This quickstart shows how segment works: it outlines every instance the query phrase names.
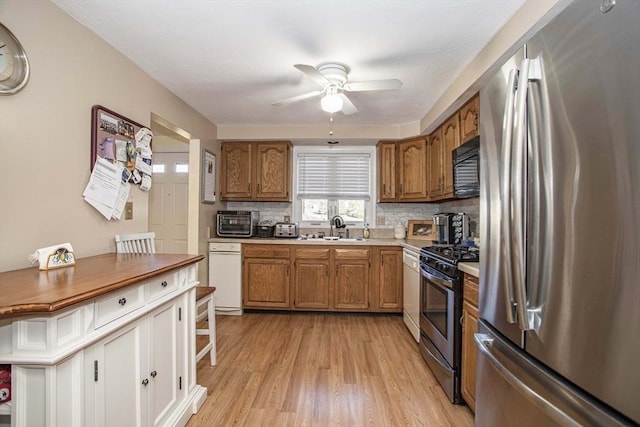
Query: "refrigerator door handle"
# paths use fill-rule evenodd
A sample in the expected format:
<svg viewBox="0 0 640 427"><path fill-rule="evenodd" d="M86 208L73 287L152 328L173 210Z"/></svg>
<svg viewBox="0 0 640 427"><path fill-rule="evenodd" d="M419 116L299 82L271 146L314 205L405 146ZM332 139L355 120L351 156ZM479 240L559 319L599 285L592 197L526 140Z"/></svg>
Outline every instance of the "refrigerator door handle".
<svg viewBox="0 0 640 427"><path fill-rule="evenodd" d="M516 306L514 296L512 272L511 250L511 230L510 226L511 210L511 186L512 164L511 160L512 152L512 142L514 118L514 110L513 106L516 93L516 77L518 73L518 69L512 69L509 74L507 86L507 92L503 122L503 140L501 158L501 195L502 219L501 224L502 244L504 248L504 262L503 267L508 279L503 282L504 286L506 310L506 321L511 324L516 323Z"/></svg>
<svg viewBox="0 0 640 427"><path fill-rule="evenodd" d="M526 112L530 64L530 59L523 59L521 66L517 88L514 125L515 129L515 137L513 142L512 159L513 178L511 188L512 220L509 222L512 228L511 262L512 266L512 273L518 325L522 331L530 330L527 314L527 300L525 280L525 225L526 221L525 204L526 197L525 186L527 181L525 164L527 127Z"/></svg>
<svg viewBox="0 0 640 427"><path fill-rule="evenodd" d="M538 402L544 406L544 411L561 425L572 426L580 426L580 423L578 423L567 414L556 406L548 399L544 396L530 387L508 368L502 363L498 356L494 355L494 351L501 351L493 349L494 340L490 335L479 333L474 334L474 340L480 353L477 357L484 356L496 370L505 381L533 402Z"/></svg>
<svg viewBox="0 0 640 427"><path fill-rule="evenodd" d="M530 59L530 67L528 80L536 83L530 86L530 93L528 99L528 110L531 178L528 197L531 215L534 220L530 222L530 228L528 238L530 253L527 260L528 265L527 284L527 310L529 327L537 331L541 328L543 311L542 303L544 299L543 288L550 280L543 277L547 270L543 265L543 258L554 255L544 253L548 250L543 242L550 242L548 226L553 223L553 209L548 209L549 203L543 205L542 201L549 194L545 186L548 172L543 171L541 159L545 154L544 150L549 148L550 134L548 113L549 109L549 102L547 89L542 70L542 60L539 56L534 59ZM546 207L545 212L540 212L544 205ZM546 141L544 147L541 145Z"/></svg>

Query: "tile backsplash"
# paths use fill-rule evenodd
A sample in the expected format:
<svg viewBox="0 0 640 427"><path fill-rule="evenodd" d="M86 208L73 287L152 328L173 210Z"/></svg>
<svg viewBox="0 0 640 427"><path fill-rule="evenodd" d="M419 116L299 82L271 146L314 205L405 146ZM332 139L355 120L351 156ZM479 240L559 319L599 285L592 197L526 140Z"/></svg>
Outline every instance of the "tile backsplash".
<svg viewBox="0 0 640 427"><path fill-rule="evenodd" d="M453 200L440 203L382 203L376 205L376 213L377 219L384 219L384 225L371 224L372 237L387 237L389 230L393 236L392 228L399 223L407 227L408 220L431 218L434 214L444 212L453 212L458 213L463 212L469 215L471 232L478 237L479 225L479 197ZM292 204L285 202L227 202L227 210L259 210L261 220L271 220L277 222L282 222L286 216L292 217Z"/></svg>

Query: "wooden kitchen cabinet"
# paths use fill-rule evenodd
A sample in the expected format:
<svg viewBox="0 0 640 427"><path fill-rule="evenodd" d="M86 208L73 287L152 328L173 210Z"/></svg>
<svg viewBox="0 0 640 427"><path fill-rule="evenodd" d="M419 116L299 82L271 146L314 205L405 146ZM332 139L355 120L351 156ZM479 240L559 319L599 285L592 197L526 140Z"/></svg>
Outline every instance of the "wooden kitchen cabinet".
<svg viewBox="0 0 640 427"><path fill-rule="evenodd" d="M476 360L477 352L474 339L474 335L478 330L478 321L479 317L478 304L478 279L465 273L463 285L463 307L462 322L463 326L462 341L462 370L461 393L465 401L475 413L476 379Z"/></svg>
<svg viewBox="0 0 640 427"><path fill-rule="evenodd" d="M252 160L253 146L249 143L229 143L221 142L221 156L220 165L221 169L220 178L220 194L221 200L246 200L251 198L252 194Z"/></svg>
<svg viewBox="0 0 640 427"><path fill-rule="evenodd" d="M460 131L460 144L464 143L479 135L479 116L480 112L479 103L479 95L476 94L473 98L466 103L459 111Z"/></svg>
<svg viewBox="0 0 640 427"><path fill-rule="evenodd" d="M397 201L396 188L396 141L380 141L377 146L378 168L377 176L379 193L378 202L390 202Z"/></svg>
<svg viewBox="0 0 640 427"><path fill-rule="evenodd" d="M287 141L263 142L238 142L222 141L221 146L221 155L220 194L221 200L254 201L290 201L291 163L291 143Z"/></svg>
<svg viewBox="0 0 640 427"><path fill-rule="evenodd" d="M403 255L402 248L394 247L374 248L374 258L376 263L374 269L377 273L372 286L375 294L372 299L373 303L372 310L375 311L398 312L402 312L403 292Z"/></svg>
<svg viewBox="0 0 640 427"><path fill-rule="evenodd" d="M398 141L398 174L399 192L398 197L400 201L427 201L428 192L427 185L427 150L426 139L422 137Z"/></svg>
<svg viewBox="0 0 640 427"><path fill-rule="evenodd" d="M415 202L428 200L427 181L427 143L423 136L397 141L379 141L378 146L378 172L379 202Z"/></svg>
<svg viewBox="0 0 640 427"><path fill-rule="evenodd" d="M290 292L291 288L290 283L290 248L276 245L243 245L243 306L247 308L265 308L286 309L291 308Z"/></svg>
<svg viewBox="0 0 640 427"><path fill-rule="evenodd" d="M328 310L330 307L331 276L330 271L330 248L295 248L294 273L294 307L300 309L323 309Z"/></svg>
<svg viewBox="0 0 640 427"><path fill-rule="evenodd" d="M443 145L442 134L442 127L438 127L429 137L428 154L428 192L430 200L438 200L442 198L443 192L442 158Z"/></svg>
<svg viewBox="0 0 640 427"><path fill-rule="evenodd" d="M335 275L334 286L334 308L347 311L352 310L365 310L369 308L370 256L370 248L336 248L334 251Z"/></svg>
<svg viewBox="0 0 640 427"><path fill-rule="evenodd" d="M452 153L460 144L460 133L459 118L458 114L455 114L442 125L442 145L443 149L442 154L442 179L443 183L442 198L450 198L454 196L453 179L453 174Z"/></svg>

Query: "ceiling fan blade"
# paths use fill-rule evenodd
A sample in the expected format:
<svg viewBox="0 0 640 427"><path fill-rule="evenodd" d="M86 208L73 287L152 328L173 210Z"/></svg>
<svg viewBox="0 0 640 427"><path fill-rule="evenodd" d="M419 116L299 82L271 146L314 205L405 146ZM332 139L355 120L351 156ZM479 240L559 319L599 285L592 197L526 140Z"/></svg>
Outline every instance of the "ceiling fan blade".
<svg viewBox="0 0 640 427"><path fill-rule="evenodd" d="M343 86L343 89L350 92L369 91L387 90L391 90L400 89L402 85L401 81L397 79L390 79L386 80L381 80L360 82L348 83Z"/></svg>
<svg viewBox="0 0 640 427"><path fill-rule="evenodd" d="M319 84L322 85L330 84L330 81L322 74L315 68L309 65L301 64L295 64L294 67Z"/></svg>
<svg viewBox="0 0 640 427"><path fill-rule="evenodd" d="M350 115L354 114L358 111L354 104L351 101L343 92L338 95L342 98L343 102L342 113L345 115Z"/></svg>
<svg viewBox="0 0 640 427"><path fill-rule="evenodd" d="M292 97L277 101L271 104L274 106L278 106L293 103L299 101L316 96L320 95L325 91L319 90Z"/></svg>

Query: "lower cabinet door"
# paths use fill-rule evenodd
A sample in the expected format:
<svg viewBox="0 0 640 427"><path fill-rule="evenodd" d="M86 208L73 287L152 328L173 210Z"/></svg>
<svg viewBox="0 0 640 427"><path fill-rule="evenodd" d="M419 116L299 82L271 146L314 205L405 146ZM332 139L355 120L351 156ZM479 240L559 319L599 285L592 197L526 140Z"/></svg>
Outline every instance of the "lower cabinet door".
<svg viewBox="0 0 640 427"><path fill-rule="evenodd" d="M147 377L147 368L146 364L148 357L146 319L142 319L124 327L85 350L85 371L86 409L87 425L93 425L97 427L136 426L148 426L147 413L147 387L143 382Z"/></svg>
<svg viewBox="0 0 640 427"><path fill-rule="evenodd" d="M245 258L243 266L243 290L244 294L243 303L245 307L276 308L290 308L290 259L250 258Z"/></svg>
<svg viewBox="0 0 640 427"><path fill-rule="evenodd" d="M329 295L330 278L329 273L329 260L297 259L294 271L294 307L304 309L328 309L330 304Z"/></svg>
<svg viewBox="0 0 640 427"><path fill-rule="evenodd" d="M463 304L463 322L462 355L462 370L461 393L465 401L471 409L475 412L476 388L476 365L477 349L474 340L474 335L478 330L478 321L479 313L476 307L465 301Z"/></svg>
<svg viewBox="0 0 640 427"><path fill-rule="evenodd" d="M149 406L150 419L154 425L161 425L166 418L172 414L173 410L177 407L183 396L184 373L182 370L184 357L184 353L182 328L178 327L182 321L182 307L177 304L172 304L160 308L149 314L148 319L149 345L149 360L147 376L148 380Z"/></svg>
<svg viewBox="0 0 640 427"><path fill-rule="evenodd" d="M334 293L335 303L335 308L349 310L349 309L360 310L369 308L369 262L367 258L366 260L344 260L336 261L335 268L335 289Z"/></svg>

